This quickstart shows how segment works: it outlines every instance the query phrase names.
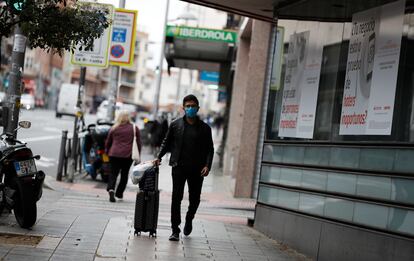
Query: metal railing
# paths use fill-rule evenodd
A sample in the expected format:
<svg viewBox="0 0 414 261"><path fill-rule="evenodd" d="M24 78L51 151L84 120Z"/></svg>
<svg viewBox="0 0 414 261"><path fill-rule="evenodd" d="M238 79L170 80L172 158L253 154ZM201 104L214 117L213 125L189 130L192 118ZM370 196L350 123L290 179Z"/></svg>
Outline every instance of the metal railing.
<svg viewBox="0 0 414 261"><path fill-rule="evenodd" d="M78 146L77 146L74 159L71 158L72 152L72 138L68 138L68 133L67 129L62 131L62 136L60 148L58 167L56 179L58 181L62 181L63 178L68 179L68 167L72 162L72 160L75 160L75 172L77 173L81 173L82 171L82 157L81 142L77 142Z"/></svg>

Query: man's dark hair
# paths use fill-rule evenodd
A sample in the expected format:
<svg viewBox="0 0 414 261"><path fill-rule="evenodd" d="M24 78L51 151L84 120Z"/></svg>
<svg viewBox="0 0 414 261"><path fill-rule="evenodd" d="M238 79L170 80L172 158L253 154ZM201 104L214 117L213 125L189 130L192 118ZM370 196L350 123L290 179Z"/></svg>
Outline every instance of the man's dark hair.
<svg viewBox="0 0 414 261"><path fill-rule="evenodd" d="M199 106L199 102L196 96L191 94L188 95L183 98L183 106L184 106L186 102L190 101L194 101L197 105L198 106Z"/></svg>

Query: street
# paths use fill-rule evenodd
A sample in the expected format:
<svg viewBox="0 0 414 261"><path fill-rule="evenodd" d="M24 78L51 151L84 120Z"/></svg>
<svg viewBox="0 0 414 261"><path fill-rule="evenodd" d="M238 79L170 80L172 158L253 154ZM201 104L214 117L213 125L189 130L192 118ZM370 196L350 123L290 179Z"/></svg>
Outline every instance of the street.
<svg viewBox="0 0 414 261"><path fill-rule="evenodd" d="M194 231L190 237L183 237L179 243L173 244L167 240L170 233L169 222L171 195L170 167L164 162L160 168L159 188L161 192L157 234L157 238L151 239L144 233L139 237L134 236L133 219L137 187L129 181L123 200L114 204L109 202L105 183L92 180L89 176L77 175L73 183L56 182L56 174L61 134L62 130L73 130L73 117L55 118L54 111L36 110L21 112L20 120L31 120L32 128L19 130L18 138L27 142L33 153L41 155L41 160L37 161L37 168L45 171L47 176L43 195L38 204L37 223L29 231L18 226L12 213L3 213L0 219L0 257L4 260L108 260L173 260L303 260L302 256L246 226L248 218L253 218L255 201L251 199L234 199L231 195L230 186L231 182L229 176L224 176L216 169L205 179L201 204L194 225ZM148 148L143 148L142 160L152 159ZM188 196L186 192L182 206L182 213L185 213L188 203ZM86 124L95 122L93 115L86 115Z"/></svg>
<svg viewBox="0 0 414 261"><path fill-rule="evenodd" d="M41 155L41 159L36 162L38 169L42 169L48 176L56 177L57 166L59 155L61 139L63 130L69 130L69 136L72 136L74 125L74 117L66 116L62 116L62 118L55 118L55 111L43 110L38 109L36 110L21 110L20 117L20 121L25 120L29 121L33 124L30 129L20 129L18 132L17 138L25 141L32 150L35 155ZM95 123L95 115L85 115L85 124Z"/></svg>

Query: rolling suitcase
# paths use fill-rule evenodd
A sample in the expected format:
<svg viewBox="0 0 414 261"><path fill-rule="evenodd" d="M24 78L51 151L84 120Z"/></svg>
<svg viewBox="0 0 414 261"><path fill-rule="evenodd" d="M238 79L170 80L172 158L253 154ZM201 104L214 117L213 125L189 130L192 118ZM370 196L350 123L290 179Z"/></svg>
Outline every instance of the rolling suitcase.
<svg viewBox="0 0 414 261"><path fill-rule="evenodd" d="M149 232L150 236L156 237L156 232L158 219L159 203L158 176L158 167L154 166L146 171L145 172L139 184L140 190L137 194L136 199L135 212L134 221L135 235L139 235L143 232Z"/></svg>

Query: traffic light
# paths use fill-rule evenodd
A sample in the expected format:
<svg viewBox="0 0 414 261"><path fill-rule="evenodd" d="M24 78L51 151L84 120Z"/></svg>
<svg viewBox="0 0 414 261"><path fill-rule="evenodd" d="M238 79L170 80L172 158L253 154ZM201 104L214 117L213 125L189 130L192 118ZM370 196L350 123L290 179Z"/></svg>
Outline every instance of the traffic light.
<svg viewBox="0 0 414 261"><path fill-rule="evenodd" d="M0 106L0 126L4 127L5 128L7 124L8 118L8 108L3 106Z"/></svg>
<svg viewBox="0 0 414 261"><path fill-rule="evenodd" d="M7 6L11 9L12 13L17 14L21 12L23 8L26 1L27 0L6 0L6 2Z"/></svg>
<svg viewBox="0 0 414 261"><path fill-rule="evenodd" d="M9 73L7 72L3 78L3 85L4 89L7 89L9 86Z"/></svg>

